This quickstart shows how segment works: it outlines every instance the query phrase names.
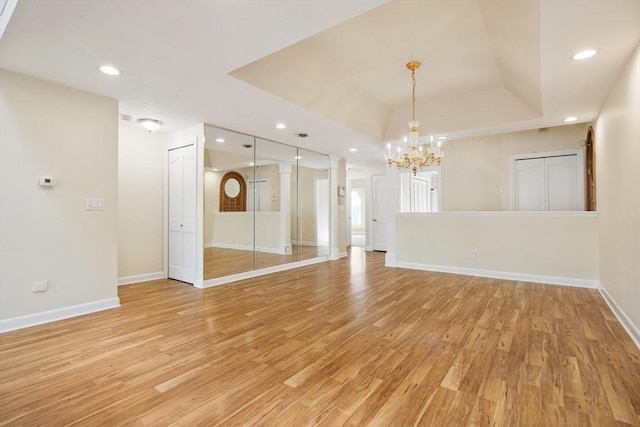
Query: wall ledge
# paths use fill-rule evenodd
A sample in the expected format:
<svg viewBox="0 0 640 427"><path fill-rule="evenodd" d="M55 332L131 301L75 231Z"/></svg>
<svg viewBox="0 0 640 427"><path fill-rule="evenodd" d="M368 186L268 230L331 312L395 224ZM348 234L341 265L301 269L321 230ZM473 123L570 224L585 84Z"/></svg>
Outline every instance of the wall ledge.
<svg viewBox="0 0 640 427"><path fill-rule="evenodd" d="M638 329L627 315L615 300L608 292L605 288L601 287L599 290L601 294L615 316L621 324L637 347L640 349L640 329Z"/></svg>
<svg viewBox="0 0 640 427"><path fill-rule="evenodd" d="M598 289L600 288L600 281L594 280L554 276L550 276L522 273L508 272L457 267L403 262L398 262L397 266L401 268L448 273L491 278L538 283Z"/></svg>
<svg viewBox="0 0 640 427"><path fill-rule="evenodd" d="M126 285L131 284L148 281L163 279L167 278L165 272L161 272L149 273L137 275L121 277L118 278L117 281L118 286Z"/></svg>
<svg viewBox="0 0 640 427"><path fill-rule="evenodd" d="M501 217L505 216L516 217L566 217L589 218L598 218L598 211L451 211L449 212L419 213L411 213L407 212L401 213L396 213L397 216L427 216L450 217Z"/></svg>
<svg viewBox="0 0 640 427"><path fill-rule="evenodd" d="M0 333L2 333L34 326L83 315L119 307L120 303L118 297L110 298L48 311L6 319L0 321Z"/></svg>

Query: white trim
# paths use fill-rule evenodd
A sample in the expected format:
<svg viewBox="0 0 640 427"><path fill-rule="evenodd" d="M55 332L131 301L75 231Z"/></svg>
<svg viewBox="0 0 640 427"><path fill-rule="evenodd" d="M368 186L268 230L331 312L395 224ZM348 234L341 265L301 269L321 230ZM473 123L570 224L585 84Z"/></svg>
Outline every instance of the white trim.
<svg viewBox="0 0 640 427"><path fill-rule="evenodd" d="M253 252L255 248L251 245L225 244L227 243L209 243L205 245L205 248L210 248L233 249L238 250L249 251ZM288 254L280 251L276 248L264 247L257 247L255 252L270 253L284 255L288 255Z"/></svg>
<svg viewBox="0 0 640 427"><path fill-rule="evenodd" d="M590 218L598 218L598 212L594 211L458 211L456 212L445 212L423 213L412 213L408 212L402 213L396 213L397 216L419 216L417 215L444 217L567 217Z"/></svg>
<svg viewBox="0 0 640 427"><path fill-rule="evenodd" d="M636 326L622 309L608 292L606 289L601 287L599 290L601 294L615 316L621 324L637 347L640 349L640 329Z"/></svg>
<svg viewBox="0 0 640 427"><path fill-rule="evenodd" d="M348 256L348 253L346 252L339 252L338 255L339 258L343 258Z"/></svg>
<svg viewBox="0 0 640 427"><path fill-rule="evenodd" d="M325 256L323 257L318 257L300 261L254 270L207 280L204 281L202 288L206 288L225 284L242 280L261 276L277 272L285 271L297 268L324 262L329 260L329 257Z"/></svg>
<svg viewBox="0 0 640 427"><path fill-rule="evenodd" d="M549 276L532 274L498 271L466 268L403 262L398 262L396 267L419 270L450 273L464 275L520 281L549 284L597 289L601 286L599 280L594 280L575 278L556 276Z"/></svg>
<svg viewBox="0 0 640 427"><path fill-rule="evenodd" d="M385 266L388 267L399 267L400 265L397 260L397 255L395 252L391 252L387 251L385 255ZM412 268L410 267L405 267L408 268Z"/></svg>
<svg viewBox="0 0 640 427"><path fill-rule="evenodd" d="M52 322L118 307L121 305L118 297L110 298L48 311L22 316L0 320L0 333L16 330Z"/></svg>
<svg viewBox="0 0 640 427"><path fill-rule="evenodd" d="M130 276L118 277L117 282L118 286L126 285L136 283L155 280L161 279L165 279L167 277L164 271L159 272L142 274Z"/></svg>

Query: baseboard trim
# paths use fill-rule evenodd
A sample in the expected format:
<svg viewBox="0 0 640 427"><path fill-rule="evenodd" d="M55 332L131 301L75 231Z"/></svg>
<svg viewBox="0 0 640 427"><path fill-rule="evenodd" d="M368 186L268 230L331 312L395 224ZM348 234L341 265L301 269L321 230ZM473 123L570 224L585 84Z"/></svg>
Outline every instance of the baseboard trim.
<svg viewBox="0 0 640 427"><path fill-rule="evenodd" d="M105 299L83 304L76 305L48 311L22 316L0 320L0 333L2 333L34 326L83 315L119 307L120 305L118 296L113 298Z"/></svg>
<svg viewBox="0 0 640 427"><path fill-rule="evenodd" d="M403 262L398 262L396 267L420 270L449 273L456 274L519 281L578 287L600 289L600 282L596 280L592 280L557 276L551 276L488 270L446 266L424 264Z"/></svg>
<svg viewBox="0 0 640 427"><path fill-rule="evenodd" d="M329 260L329 256L323 256L295 262L283 264L275 266L234 274L217 278L204 280L202 288L207 288L221 285L261 276L274 273L324 262Z"/></svg>
<svg viewBox="0 0 640 427"><path fill-rule="evenodd" d="M230 249L248 251L253 251L255 247L248 245L227 244L223 243L209 243L205 245L205 248L213 248ZM257 251L259 252L286 255L286 253L281 252L278 248L264 247L257 247Z"/></svg>
<svg viewBox="0 0 640 427"><path fill-rule="evenodd" d="M343 258L348 256L348 253L346 252L339 252L338 255L339 258Z"/></svg>
<svg viewBox="0 0 640 427"><path fill-rule="evenodd" d="M640 329L637 328L628 316L622 309L612 296L608 292L605 288L601 287L599 290L605 301L608 305L615 316L621 324L632 340L640 350Z"/></svg>
<svg viewBox="0 0 640 427"><path fill-rule="evenodd" d="M147 281L163 279L167 277L164 272L157 272L155 273L150 273L130 276L120 277L117 280L118 287L119 286L125 285Z"/></svg>

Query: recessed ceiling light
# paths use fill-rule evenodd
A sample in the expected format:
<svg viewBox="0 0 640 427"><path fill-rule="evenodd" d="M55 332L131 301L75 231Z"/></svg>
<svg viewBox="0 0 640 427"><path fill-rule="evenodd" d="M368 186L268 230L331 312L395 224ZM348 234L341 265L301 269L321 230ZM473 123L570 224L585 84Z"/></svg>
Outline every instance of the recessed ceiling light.
<svg viewBox="0 0 640 427"><path fill-rule="evenodd" d="M211 169L215 172L220 171L218 170L220 169L216 168Z"/></svg>
<svg viewBox="0 0 640 427"><path fill-rule="evenodd" d="M356 152L359 150L356 148L352 148L348 151L352 152Z"/></svg>
<svg viewBox="0 0 640 427"><path fill-rule="evenodd" d="M106 74L115 76L121 74L121 71L118 69L112 66L104 65L105 66L100 66L99 69L102 72Z"/></svg>
<svg viewBox="0 0 640 427"><path fill-rule="evenodd" d="M299 160L303 158L300 156L295 156L294 159Z"/></svg>
<svg viewBox="0 0 640 427"><path fill-rule="evenodd" d="M578 117L574 116L569 116L565 118L564 117L563 122L567 123L577 121L578 119Z"/></svg>
<svg viewBox="0 0 640 427"><path fill-rule="evenodd" d="M286 124L282 123L279 123L274 126L278 129L285 129L287 127Z"/></svg>
<svg viewBox="0 0 640 427"><path fill-rule="evenodd" d="M254 166L256 165L252 162L248 164L250 165L248 166Z"/></svg>
<svg viewBox="0 0 640 427"><path fill-rule="evenodd" d="M218 143L223 143L226 141L222 138L217 138L215 141Z"/></svg>
<svg viewBox="0 0 640 427"><path fill-rule="evenodd" d="M572 57L572 59L577 60L582 60L587 59L594 56L597 52L597 50L593 49L588 49L575 53Z"/></svg>
<svg viewBox="0 0 640 427"><path fill-rule="evenodd" d="M445 136L440 136L436 138L441 141L443 140L445 140L448 138Z"/></svg>

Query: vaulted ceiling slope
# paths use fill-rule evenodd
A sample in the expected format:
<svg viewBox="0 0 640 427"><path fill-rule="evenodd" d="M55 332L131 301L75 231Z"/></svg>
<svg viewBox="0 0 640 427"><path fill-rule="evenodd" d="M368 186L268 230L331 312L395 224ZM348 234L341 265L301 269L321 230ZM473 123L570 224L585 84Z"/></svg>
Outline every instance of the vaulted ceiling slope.
<svg viewBox="0 0 640 427"><path fill-rule="evenodd" d="M379 140L398 140L407 130L411 101L411 75L404 65L415 58L424 64L416 73L417 118L430 133L464 136L558 125L563 116L577 114L585 121L594 119L617 74L637 43L640 29L640 2L474 0L470 1L393 1L233 71L231 75ZM570 59L571 54L585 47L597 47L603 54L591 63L581 64Z"/></svg>
<svg viewBox="0 0 640 427"><path fill-rule="evenodd" d="M400 138L410 117L410 75L404 65L414 58L424 63L417 73L417 119L421 121L421 132L445 133L451 139L559 125L563 116L576 114L582 122L594 120L606 96L640 38L640 0L418 0L308 0L259 0L145 1L20 0L0 41L0 67L120 100L120 111L135 118L150 117L165 121L164 132L203 122L347 158L351 165L382 161L383 142ZM600 53L590 61L576 62L569 55L585 47L596 47ZM123 70L116 78L100 74L96 67L108 63ZM308 132L310 137L300 141L293 133ZM275 122L286 122L287 130L276 130Z"/></svg>

